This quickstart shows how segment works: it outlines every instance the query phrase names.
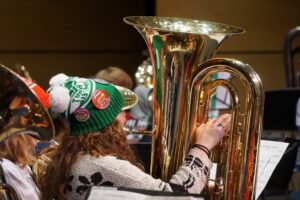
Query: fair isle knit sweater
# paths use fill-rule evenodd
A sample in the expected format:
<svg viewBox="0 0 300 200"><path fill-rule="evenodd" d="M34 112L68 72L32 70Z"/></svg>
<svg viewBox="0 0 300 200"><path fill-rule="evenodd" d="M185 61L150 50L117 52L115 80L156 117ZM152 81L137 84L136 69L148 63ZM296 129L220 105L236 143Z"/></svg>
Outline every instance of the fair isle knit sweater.
<svg viewBox="0 0 300 200"><path fill-rule="evenodd" d="M66 186L67 195L67 199L78 200L84 199L88 187L95 185L132 188L165 191L174 191L200 194L200 193L205 185L212 164L211 162L205 153L198 149L191 149L189 153L186 157L184 163L172 177L168 183L159 179L155 179L127 161L118 159L113 156L93 157L89 155L83 155L75 162L71 169L67 187Z"/></svg>

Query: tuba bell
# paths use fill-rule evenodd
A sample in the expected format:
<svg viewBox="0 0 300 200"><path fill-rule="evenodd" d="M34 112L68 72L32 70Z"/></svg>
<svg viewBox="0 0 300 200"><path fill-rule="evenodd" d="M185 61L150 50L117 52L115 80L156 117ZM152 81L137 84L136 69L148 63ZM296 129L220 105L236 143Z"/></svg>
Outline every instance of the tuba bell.
<svg viewBox="0 0 300 200"><path fill-rule="evenodd" d="M41 100L37 96L31 89L36 84L29 80L19 75L5 66L0 64L0 132L0 141L1 141L10 136L16 134L27 133L40 140L48 141L52 139L55 131L53 122L47 110L43 107ZM10 103L17 98L26 98L23 105L17 108L11 108Z"/></svg>
<svg viewBox="0 0 300 200"><path fill-rule="evenodd" d="M36 84L19 75L5 66L0 64L0 142L11 136L19 134L28 134L40 140L49 140L53 138L55 130L52 120L49 114L42 104L41 100L37 96L31 89ZM0 199L10 199L17 200L18 196L13 187L12 187L6 183L3 170L0 163ZM22 103L19 107L13 108L10 104L17 99L22 99Z"/></svg>
<svg viewBox="0 0 300 200"><path fill-rule="evenodd" d="M255 199L256 174L258 162L258 156L262 122L262 116L264 96L261 80L255 71L248 65L234 59L222 58L212 58L218 48L227 38L245 32L241 28L213 22L163 17L133 16L124 18L125 23L134 26L143 37L148 47L153 67L153 82L154 94L152 150L151 161L151 174L155 177L168 181L181 165L190 147L193 143L193 133L195 132L197 123L207 122L211 98L217 87L224 87L231 96L231 109L232 119L231 130L218 146L210 153L210 157L217 166L212 188L208 188L206 192L212 195L214 199ZM214 78L214 74L220 72L230 73L233 78L231 81Z"/></svg>

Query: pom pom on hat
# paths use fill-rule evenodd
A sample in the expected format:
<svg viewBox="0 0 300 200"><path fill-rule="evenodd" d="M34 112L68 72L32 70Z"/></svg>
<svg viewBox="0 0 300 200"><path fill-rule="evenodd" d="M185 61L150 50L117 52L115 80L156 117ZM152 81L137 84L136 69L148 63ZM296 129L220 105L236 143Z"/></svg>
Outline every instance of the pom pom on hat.
<svg viewBox="0 0 300 200"><path fill-rule="evenodd" d="M54 113L62 113L66 111L67 110L70 103L71 98L69 94L69 90L67 88L60 86L56 86L58 87L54 87L51 89L49 95L50 93L51 111Z"/></svg>
<svg viewBox="0 0 300 200"><path fill-rule="evenodd" d="M59 74L58 74L54 76L50 79L49 84L51 87L64 84L64 82L70 77L62 73L61 73Z"/></svg>

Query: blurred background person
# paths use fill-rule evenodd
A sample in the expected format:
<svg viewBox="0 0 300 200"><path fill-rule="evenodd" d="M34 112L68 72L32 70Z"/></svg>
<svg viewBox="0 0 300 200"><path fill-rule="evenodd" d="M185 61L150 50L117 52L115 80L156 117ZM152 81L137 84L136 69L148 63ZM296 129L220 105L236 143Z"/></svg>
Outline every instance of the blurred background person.
<svg viewBox="0 0 300 200"><path fill-rule="evenodd" d="M6 183L12 187L16 192L19 198L19 199L28 200L26 199L39 200L39 190L33 178L33 174L31 170L30 165L34 163L35 159L34 152L33 150L37 142L37 140L24 132L23 134L19 134L8 138L1 142L0 143L0 152L1 166L3 170Z"/></svg>
<svg viewBox="0 0 300 200"><path fill-rule="evenodd" d="M116 85L124 87L130 89L132 89L134 85L134 83L130 75L122 69L118 67L114 66L110 66L104 69L103 69L96 73L95 78L97 78L105 80Z"/></svg>

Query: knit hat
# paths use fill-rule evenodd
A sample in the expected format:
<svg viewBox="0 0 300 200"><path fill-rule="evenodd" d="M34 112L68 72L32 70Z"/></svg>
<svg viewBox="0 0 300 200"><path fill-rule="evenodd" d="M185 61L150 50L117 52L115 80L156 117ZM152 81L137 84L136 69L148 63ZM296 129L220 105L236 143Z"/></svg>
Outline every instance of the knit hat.
<svg viewBox="0 0 300 200"><path fill-rule="evenodd" d="M113 122L121 111L133 107L137 102L138 98L136 94L130 90L119 86L115 86L101 79L90 79L75 77L69 77L64 74L59 74L51 78L49 91L50 97L50 111L55 114L59 114L64 118L68 120L70 128L70 135L83 135L103 129Z"/></svg>

